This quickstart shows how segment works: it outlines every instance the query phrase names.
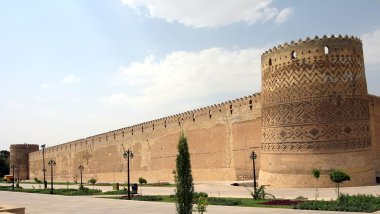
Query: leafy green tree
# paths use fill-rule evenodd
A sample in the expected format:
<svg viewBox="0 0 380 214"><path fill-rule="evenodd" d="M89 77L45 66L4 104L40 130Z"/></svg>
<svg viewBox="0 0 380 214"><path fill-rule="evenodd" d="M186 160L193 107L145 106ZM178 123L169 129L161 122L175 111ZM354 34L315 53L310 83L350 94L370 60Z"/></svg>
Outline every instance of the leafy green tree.
<svg viewBox="0 0 380 214"><path fill-rule="evenodd" d="M0 176L1 178L10 173L9 162L9 151L3 150L1 150L0 153Z"/></svg>
<svg viewBox="0 0 380 214"><path fill-rule="evenodd" d="M138 182L139 180L141 194L142 196L142 188L143 184L147 184L147 180L141 177L139 177L139 178Z"/></svg>
<svg viewBox="0 0 380 214"><path fill-rule="evenodd" d="M320 177L320 170L315 168L313 169L312 170L312 174L315 179L315 199L316 201L319 195L317 184L317 182Z"/></svg>
<svg viewBox="0 0 380 214"><path fill-rule="evenodd" d="M203 196L200 196L198 200L197 206L196 207L196 211L201 214L205 213L203 212L207 212L207 210L208 202L207 197Z"/></svg>
<svg viewBox="0 0 380 214"><path fill-rule="evenodd" d="M192 173L190 159L190 155L187 140L184 133L180 132L178 147L178 152L176 160L176 170L173 172L174 174L176 186L175 188L176 202L176 208L177 214L192 214L194 187Z"/></svg>
<svg viewBox="0 0 380 214"><path fill-rule="evenodd" d="M345 181L349 181L350 180L350 176L344 172L339 170L333 170L330 174L330 180L335 183L336 183L337 193L339 199L340 194L339 189L339 185Z"/></svg>
<svg viewBox="0 0 380 214"><path fill-rule="evenodd" d="M93 190L94 188L95 183L96 185L97 179L95 177L93 177L89 179L88 182L89 183L93 185Z"/></svg>

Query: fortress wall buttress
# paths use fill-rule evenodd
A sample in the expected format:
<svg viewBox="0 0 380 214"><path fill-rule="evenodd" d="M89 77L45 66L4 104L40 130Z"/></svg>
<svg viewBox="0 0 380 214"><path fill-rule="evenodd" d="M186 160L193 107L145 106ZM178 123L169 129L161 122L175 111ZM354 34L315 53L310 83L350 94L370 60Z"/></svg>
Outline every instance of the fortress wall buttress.
<svg viewBox="0 0 380 214"><path fill-rule="evenodd" d="M371 129L371 138L372 144L373 158L374 166L376 174L377 181L379 184L380 174L380 123L380 97L372 95L370 95L369 98L370 119Z"/></svg>
<svg viewBox="0 0 380 214"><path fill-rule="evenodd" d="M96 175L100 182L126 182L126 162L122 156L124 150L131 149L135 155L131 163L131 178L135 183L139 177L143 177L152 182L173 180L172 172L175 168L175 161L177 153L177 147L180 130L184 130L189 144L194 180L241 180L252 178L251 172L252 168L249 156L253 148L260 154L261 140L260 128L261 122L261 113L260 94L250 96L163 118L112 131L71 142L51 147L45 150L45 162L53 158L58 163L53 170L57 180L71 181L75 175L79 175L78 165L84 165L84 181ZM33 176L42 177L42 151L30 153L30 172ZM50 168L47 168L47 175L50 176ZM252 129L256 131L252 135Z"/></svg>
<svg viewBox="0 0 380 214"><path fill-rule="evenodd" d="M262 149L260 176L260 183L278 187L314 187L314 181L311 176L312 169L317 168L321 170L320 186L334 186L329 180L329 173L335 169L343 170L351 176L351 181L345 184L350 186L371 185L375 184L375 173L372 159L370 129L368 98L364 67L362 44L358 38L337 36L325 37L319 38L302 40L274 48L262 55Z"/></svg>

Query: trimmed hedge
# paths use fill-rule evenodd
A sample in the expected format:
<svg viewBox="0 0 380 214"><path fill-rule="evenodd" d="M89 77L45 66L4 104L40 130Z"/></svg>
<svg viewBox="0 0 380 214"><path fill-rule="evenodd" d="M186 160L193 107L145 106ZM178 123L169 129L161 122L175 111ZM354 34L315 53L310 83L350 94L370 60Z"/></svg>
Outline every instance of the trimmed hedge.
<svg viewBox="0 0 380 214"><path fill-rule="evenodd" d="M297 209L310 210L340 211L353 212L374 212L380 210L380 196L366 195L361 194L349 196L351 195L342 194L337 200L333 201L306 201L302 203L296 205L291 208Z"/></svg>
<svg viewBox="0 0 380 214"><path fill-rule="evenodd" d="M86 189L82 191L77 189L70 188L68 189L54 189L53 194L62 195L74 196L77 195L92 195L101 193L103 191L99 190L95 189L96 190L86 188ZM17 192L33 193L46 194L50 194L50 188L46 189L31 189L15 188L14 191ZM6 186L1 186L0 189L0 191L12 191L12 187Z"/></svg>

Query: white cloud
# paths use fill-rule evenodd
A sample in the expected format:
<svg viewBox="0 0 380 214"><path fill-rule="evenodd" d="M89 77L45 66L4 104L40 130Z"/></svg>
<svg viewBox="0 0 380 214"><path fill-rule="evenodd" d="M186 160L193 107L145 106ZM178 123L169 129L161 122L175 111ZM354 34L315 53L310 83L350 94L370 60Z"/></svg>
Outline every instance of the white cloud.
<svg viewBox="0 0 380 214"><path fill-rule="evenodd" d="M62 83L73 83L81 81L81 80L80 78L73 75L68 75L70 76L66 76L61 82Z"/></svg>
<svg viewBox="0 0 380 214"><path fill-rule="evenodd" d="M279 23L277 24L283 23L288 20L288 19L290 16L294 11L294 9L292 8L286 8L282 10L277 14L276 20L275 18L275 23Z"/></svg>
<svg viewBox="0 0 380 214"><path fill-rule="evenodd" d="M111 104L128 104L136 106L151 106L152 102L156 105L165 104L185 98L187 99L211 97L216 94L240 92L244 95L254 92L259 92L261 79L260 62L260 56L263 51L259 49L249 49L234 51L230 51L220 48L214 48L196 52L189 52L179 51L171 53L161 60L158 60L152 55L146 57L144 61L131 63L129 66L120 68L120 76L127 85L135 90L121 93L116 93L107 97L103 97L101 101Z"/></svg>
<svg viewBox="0 0 380 214"><path fill-rule="evenodd" d="M41 87L41 89L46 89L50 87L50 85L48 84L43 84L39 87Z"/></svg>
<svg viewBox="0 0 380 214"><path fill-rule="evenodd" d="M363 42L364 55L365 63L371 65L377 64L380 65L380 39L380 29L378 29L374 31L369 33L363 34L361 38Z"/></svg>
<svg viewBox="0 0 380 214"><path fill-rule="evenodd" d="M217 27L227 25L238 22L244 22L247 24L251 25L258 21L267 21L275 18L279 20L279 23L286 21L286 19L291 12L289 8L282 10L279 14L279 9L275 7L271 6L272 0L205 0L180 1L176 0L121 0L122 3L136 10L140 14L145 11L149 17L165 19L168 22L172 22L176 21L187 26L198 27Z"/></svg>

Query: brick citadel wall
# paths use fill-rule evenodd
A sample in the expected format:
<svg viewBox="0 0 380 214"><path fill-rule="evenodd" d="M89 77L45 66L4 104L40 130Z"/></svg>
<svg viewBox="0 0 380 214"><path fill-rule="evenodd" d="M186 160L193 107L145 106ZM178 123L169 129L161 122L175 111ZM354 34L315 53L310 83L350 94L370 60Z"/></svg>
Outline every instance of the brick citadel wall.
<svg viewBox="0 0 380 214"><path fill-rule="evenodd" d="M351 175L351 181L344 184L349 186L372 185L380 175L380 97L367 94L362 46L360 39L349 37L335 36L327 37L302 40L279 46L268 51L262 55L262 66L263 78L262 93L222 103L116 130L51 147L45 150L45 162L54 159L57 163L54 172L55 180L72 181L74 176L79 174L78 165L84 165L84 181L95 176L102 182L126 182L126 160L121 156L125 150L131 149L135 155L131 163L131 180L136 183L139 177L145 177L149 182L166 181L173 181L172 172L175 168L175 163L179 133L183 129L188 139L194 179L198 181L215 181L252 180L252 163L249 157L253 149L258 155L256 166L259 173L259 184L269 184L275 187L315 187L310 171L314 168L321 169L320 187L333 186L328 177L329 172L334 169L344 170ZM31 178L36 177L42 178L42 150L29 153L29 174ZM51 175L48 168L47 176Z"/></svg>
<svg viewBox="0 0 380 214"><path fill-rule="evenodd" d="M143 177L152 182L163 181L173 181L172 172L175 168L175 161L177 153L177 147L180 130L183 129L188 139L194 180L243 180L252 179L252 163L249 157L253 148L260 158L261 139L261 106L259 93L249 96L219 104L159 119L67 143L45 149L45 163L54 158L57 164L53 171L55 179L63 181L72 181L74 176L79 174L78 165L84 165L84 181L94 176L98 178L100 182L126 182L126 161L122 156L124 150L131 149L135 155L131 163L131 178L135 183L139 177ZM30 177L42 177L42 150L29 154ZM47 176L50 176L50 168L47 168Z"/></svg>

